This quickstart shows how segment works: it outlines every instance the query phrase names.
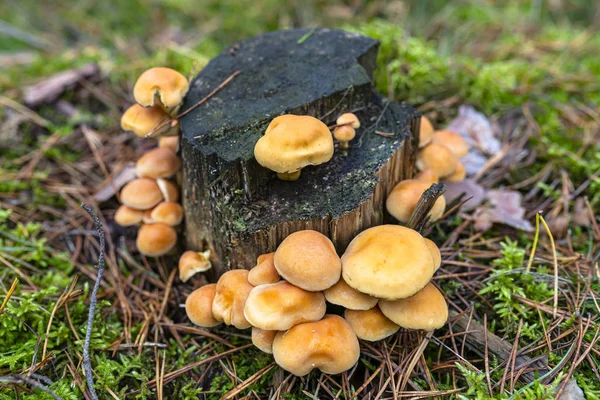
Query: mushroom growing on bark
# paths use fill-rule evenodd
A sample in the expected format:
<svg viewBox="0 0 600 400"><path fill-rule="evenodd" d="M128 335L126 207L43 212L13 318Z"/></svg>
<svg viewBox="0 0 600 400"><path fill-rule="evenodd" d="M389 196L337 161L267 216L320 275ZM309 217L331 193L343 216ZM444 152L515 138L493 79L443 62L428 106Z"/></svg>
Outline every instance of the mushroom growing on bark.
<svg viewBox="0 0 600 400"><path fill-rule="evenodd" d="M178 263L179 277L184 283L197 273L209 270L212 266L210 260L210 249L203 252L197 252L189 250L181 255Z"/></svg>
<svg viewBox="0 0 600 400"><path fill-rule="evenodd" d="M442 145L449 149L456 158L461 158L467 155L469 151L469 148L467 143L460 134L449 130L439 130L434 132L432 142Z"/></svg>
<svg viewBox="0 0 600 400"><path fill-rule="evenodd" d="M181 162L174 151L168 148L162 147L158 147L144 154L136 163L136 172L139 177L146 177L155 179L162 178L167 178L173 176L179 169L181 165Z"/></svg>
<svg viewBox="0 0 600 400"><path fill-rule="evenodd" d="M137 225L141 223L143 219L144 211L131 208L125 205L121 205L117 210L114 215L114 219L116 223L122 226L130 226Z"/></svg>
<svg viewBox="0 0 600 400"><path fill-rule="evenodd" d="M182 222L184 213L181 205L174 202L165 201L160 203L150 211L150 218L153 223L163 223L172 226L177 226Z"/></svg>
<svg viewBox="0 0 600 400"><path fill-rule="evenodd" d="M216 284L207 284L192 292L187 298L185 304L185 310L188 317L193 324L207 328L213 327L222 323L215 319L212 312L212 304L216 294Z"/></svg>
<svg viewBox="0 0 600 400"><path fill-rule="evenodd" d="M138 210L147 210L155 206L163 200L163 195L158 185L155 180L147 178L138 178L127 183L122 189L120 197L122 203L131 208Z"/></svg>
<svg viewBox="0 0 600 400"><path fill-rule="evenodd" d="M327 301L332 304L338 305L351 310L367 310L373 308L377 303L378 299L369 295L362 293L351 287L345 282L343 278L341 278L336 284L329 288L324 290L323 293Z"/></svg>
<svg viewBox="0 0 600 400"><path fill-rule="evenodd" d="M244 307L247 299L253 287L247 280L248 274L247 270L238 269L231 270L222 275L216 285L216 294L212 306L212 311L215 319L222 321L227 325L232 325L239 329L245 329L251 326L244 316Z"/></svg>
<svg viewBox="0 0 600 400"><path fill-rule="evenodd" d="M273 351L272 349L274 339L278 332L278 331L259 329L261 328L252 327L251 338L253 344L260 350L271 355Z"/></svg>
<svg viewBox="0 0 600 400"><path fill-rule="evenodd" d="M275 283L281 280L281 278L275 268L274 263L274 252L266 254L264 254L258 257L257 261L257 265L249 271L248 280L253 286L257 286L267 284Z"/></svg>
<svg viewBox="0 0 600 400"><path fill-rule="evenodd" d="M425 116L421 116L419 136L419 148L425 147L432 141L434 133L434 129L432 124L430 120Z"/></svg>
<svg viewBox="0 0 600 400"><path fill-rule="evenodd" d="M454 173L456 169L456 158L448 148L438 143L432 143L418 151L416 164L418 169L422 171L430 168L439 178L444 178Z"/></svg>
<svg viewBox="0 0 600 400"><path fill-rule="evenodd" d="M346 310L344 316L356 334L359 339L370 341L378 341L386 338L392 335L398 331L400 327L385 316L377 306L376 306L368 310Z"/></svg>
<svg viewBox="0 0 600 400"><path fill-rule="evenodd" d="M137 103L145 107L159 106L168 113L175 111L182 102L185 95L189 87L187 79L181 74L173 69L161 67L156 67L145 71L140 76L134 85L133 94Z"/></svg>
<svg viewBox="0 0 600 400"><path fill-rule="evenodd" d="M147 256L156 257L166 254L174 247L177 241L177 235L174 229L168 225L160 223L154 224L145 224L140 227L137 234L136 245L139 252Z"/></svg>
<svg viewBox="0 0 600 400"><path fill-rule="evenodd" d="M333 134L335 139L339 142L339 149L347 149L349 146L349 141L355 138L356 133L354 128L350 125L344 125L334 128Z"/></svg>
<svg viewBox="0 0 600 400"><path fill-rule="evenodd" d="M386 209L394 218L403 223L407 223L414 211L422 194L431 186L431 183L412 179L402 181L393 188L386 201ZM440 196L436 201L428 215L431 221L439 220L445 211L446 204L444 196Z"/></svg>
<svg viewBox="0 0 600 400"><path fill-rule="evenodd" d="M127 109L121 118L121 128L125 131L130 131L139 137L145 137L149 134L162 123L166 121L170 117L159 107L144 107L138 104L134 104ZM179 126L172 127L168 125L163 129L155 133L162 135L177 135L179 131Z"/></svg>

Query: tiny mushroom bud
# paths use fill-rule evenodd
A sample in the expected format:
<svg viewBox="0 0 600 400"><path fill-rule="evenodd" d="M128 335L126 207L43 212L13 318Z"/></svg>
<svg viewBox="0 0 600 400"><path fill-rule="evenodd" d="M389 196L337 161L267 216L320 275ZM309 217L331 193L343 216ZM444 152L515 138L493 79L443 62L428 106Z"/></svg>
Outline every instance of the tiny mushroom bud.
<svg viewBox="0 0 600 400"><path fill-rule="evenodd" d="M351 287L341 278L336 284L329 288L324 290L323 293L326 299L329 303L341 306L351 310L367 310L373 308L377 303L378 299L374 297L362 293Z"/></svg>
<svg viewBox="0 0 600 400"><path fill-rule="evenodd" d="M344 125L349 124L352 128L357 129L361 127L360 121L356 115L352 113L344 113L338 117L336 121L336 125Z"/></svg>
<svg viewBox="0 0 600 400"><path fill-rule="evenodd" d="M419 233L411 229L397 225L382 225L367 229L353 239L342 257L343 277L348 284L359 291L376 297L388 299L396 299L409 297L421 290L432 278L434 271L432 255L423 238Z"/></svg>
<svg viewBox="0 0 600 400"><path fill-rule="evenodd" d="M160 107L144 107L138 104L134 104L126 110L121 119L121 128L125 131L131 131L139 137L144 137L149 134L162 123L166 121L169 117ZM171 128L167 126L165 130L161 130L160 134L177 134L178 128L173 133Z"/></svg>
<svg viewBox="0 0 600 400"><path fill-rule="evenodd" d="M222 275L217 283L216 290L216 295L212 307L213 314L216 320L222 321L227 325L232 325L239 329L245 329L251 326L244 316L244 307L249 294L253 287L247 280L248 270L237 269L228 271Z"/></svg>
<svg viewBox="0 0 600 400"><path fill-rule="evenodd" d="M316 118L309 116L283 115L272 120L263 136L257 142L254 149L255 158L260 165L278 173L278 177L283 180L293 181L299 178L301 169L307 166L321 164L330 160L333 155L334 147L331 132L325 124Z"/></svg>
<svg viewBox="0 0 600 400"><path fill-rule="evenodd" d="M400 327L385 316L377 306L376 306L368 310L346 310L344 316L346 320L351 326L358 338L367 341L378 341L386 338L392 335L398 331Z"/></svg>
<svg viewBox="0 0 600 400"><path fill-rule="evenodd" d="M437 245L431 240L427 238L424 238L425 241L428 248L429 249L433 259L435 272L436 271L440 268L442 262L441 255L440 251Z"/></svg>
<svg viewBox="0 0 600 400"><path fill-rule="evenodd" d="M278 332L273 330L264 330L256 327L252 327L251 338L254 345L260 350L271 355L273 352L272 348L274 339Z"/></svg>
<svg viewBox="0 0 600 400"><path fill-rule="evenodd" d="M213 327L222 323L215 319L212 312L212 304L216 294L216 284L207 284L192 292L187 298L185 304L185 310L188 317L193 324L207 328Z"/></svg>
<svg viewBox="0 0 600 400"><path fill-rule="evenodd" d="M418 173L414 178L414 179L431 184L439 182L439 178L437 174L432 170L431 169L427 169Z"/></svg>
<svg viewBox="0 0 600 400"><path fill-rule="evenodd" d="M281 278L275 268L274 263L274 252L266 254L264 254L258 257L257 261L257 265L249 271L248 280L253 286L257 286L267 284L275 283L281 280Z"/></svg>
<svg viewBox="0 0 600 400"><path fill-rule="evenodd" d="M172 150L173 152L177 152L179 145L179 137L180 136L177 135L173 136L161 136L159 139L158 146L161 148L168 148Z"/></svg>
<svg viewBox="0 0 600 400"><path fill-rule="evenodd" d="M153 223L159 222L160 223L164 223L171 226L176 226L180 224L183 218L183 209L181 205L177 203L173 202L166 201L160 203L155 207L151 211L150 217Z"/></svg>
<svg viewBox="0 0 600 400"><path fill-rule="evenodd" d="M309 292L284 281L276 283L257 286L252 290L247 298L244 310L244 316L251 325L266 330L277 330L281 331L289 329L293 326L305 322L316 321L322 318L326 311L326 304L323 294L319 292Z"/></svg>
<svg viewBox="0 0 600 400"><path fill-rule="evenodd" d="M166 179L158 178L156 182L165 201L176 202L179 200L179 189L175 183Z"/></svg>
<svg viewBox="0 0 600 400"><path fill-rule="evenodd" d="M212 266L210 260L210 250L206 250L205 252L197 252L189 250L182 254L179 260L178 265L179 274L180 280L184 282L188 281L191 277L197 273L209 270Z"/></svg>
<svg viewBox="0 0 600 400"><path fill-rule="evenodd" d="M466 170L464 165L461 161L457 159L456 162L456 167L455 172L448 176L444 178L444 181L449 182L458 182L463 181L466 177Z"/></svg>
<svg viewBox="0 0 600 400"><path fill-rule="evenodd" d="M123 204L131 208L139 210L146 210L153 207L163 200L163 196L160 189L155 180L147 178L138 178L127 183L122 190L120 198Z"/></svg>
<svg viewBox="0 0 600 400"><path fill-rule="evenodd" d="M312 370L316 368L327 374L337 374L351 369L359 359L360 351L358 340L350 325L342 317L335 315L326 315L324 319L317 322L310 322L297 325L285 332L279 332L276 336L273 343L273 355L276 362L283 369L297 376L305 376Z"/></svg>
<svg viewBox="0 0 600 400"><path fill-rule="evenodd" d="M432 143L418 151L416 164L419 170L432 169L441 179L454 173L456 169L456 157L444 146L436 143Z"/></svg>
<svg viewBox="0 0 600 400"><path fill-rule="evenodd" d="M432 141L435 143L442 145L448 148L455 157L461 158L467 155L469 151L469 147L467 143L460 134L449 130L439 130L434 133Z"/></svg>
<svg viewBox="0 0 600 400"><path fill-rule="evenodd" d="M284 239L275 252L274 261L275 267L280 275L292 284L309 291L322 291L332 286L339 281L341 272L341 261L331 240L319 232L311 230L304 230L293 233Z"/></svg>
<svg viewBox="0 0 600 400"><path fill-rule="evenodd" d="M348 142L354 139L356 133L354 128L349 125L343 125L338 127L334 128L333 134L336 140L337 140L341 143L339 145L340 149L346 149L349 147Z"/></svg>
<svg viewBox="0 0 600 400"><path fill-rule="evenodd" d="M432 184L417 180L404 180L394 187L392 191L389 195L386 201L386 209L394 218L403 223L407 223L414 211L421 196ZM445 198L441 195L436 201L428 214L432 222L440 219L444 212L446 205Z"/></svg>
<svg viewBox="0 0 600 400"><path fill-rule="evenodd" d="M138 231L136 242L137 248L139 252L147 256L156 257L163 255L170 251L175 245L177 241L177 235L174 229L166 224L157 223L155 224L143 224Z"/></svg>
<svg viewBox="0 0 600 400"><path fill-rule="evenodd" d="M181 74L173 69L157 67L147 70L141 74L136 83L133 90L133 94L137 102L144 107L159 106L168 112L174 110L181 104L189 86L187 79Z"/></svg>
<svg viewBox="0 0 600 400"><path fill-rule="evenodd" d="M419 136L419 147L421 148L426 146L432 141L434 133L434 129L432 124L428 118L424 116L421 117Z"/></svg>
<svg viewBox="0 0 600 400"><path fill-rule="evenodd" d="M179 170L181 163L175 152L168 148L162 147L158 147L144 154L136 163L136 171L139 177L146 177L155 179L160 178L166 178L174 175Z"/></svg>
<svg viewBox="0 0 600 400"><path fill-rule="evenodd" d="M427 286L413 296L405 299L391 301L387 300L380 300L378 304L384 315L403 328L412 329L419 329L429 331L441 328L446 322L448 318L448 306L442 294L433 284L429 283Z"/></svg>
<svg viewBox="0 0 600 400"><path fill-rule="evenodd" d="M114 219L116 223L122 226L128 226L137 225L141 223L143 218L144 211L134 209L129 207L125 205L121 205L117 210L114 216Z"/></svg>

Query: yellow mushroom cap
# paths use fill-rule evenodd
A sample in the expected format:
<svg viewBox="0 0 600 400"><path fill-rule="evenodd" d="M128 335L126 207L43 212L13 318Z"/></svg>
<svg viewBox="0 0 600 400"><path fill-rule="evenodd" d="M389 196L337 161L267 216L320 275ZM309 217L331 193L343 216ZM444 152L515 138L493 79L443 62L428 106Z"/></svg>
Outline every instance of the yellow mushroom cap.
<svg viewBox="0 0 600 400"><path fill-rule="evenodd" d="M187 79L181 73L169 68L158 67L147 70L140 75L134 87L133 92L136 101L141 105L145 107L160 105L168 110L172 110L181 104L189 86ZM160 104L155 104L157 99Z"/></svg>
<svg viewBox="0 0 600 400"><path fill-rule="evenodd" d="M334 128L333 134L335 139L339 141L348 141L352 140L355 136L356 132L354 128L352 126L348 125L345 125Z"/></svg>
<svg viewBox="0 0 600 400"><path fill-rule="evenodd" d="M319 232L311 230L304 230L293 233L284 239L275 252L274 263L279 275L294 285L309 291L322 291L332 286L339 281L341 273L341 261L330 239Z"/></svg>
<svg viewBox="0 0 600 400"><path fill-rule="evenodd" d="M143 224L138 231L136 242L137 248L139 252L147 256L156 257L163 255L170 251L175 245L177 241L177 235L174 229L166 224L158 223L154 224Z"/></svg>
<svg viewBox="0 0 600 400"><path fill-rule="evenodd" d="M138 178L127 183L122 190L120 198L123 204L131 208L138 210L146 210L155 206L163 200L163 196L160 189L155 180L147 178Z"/></svg>
<svg viewBox="0 0 600 400"><path fill-rule="evenodd" d="M353 239L342 257L343 277L348 284L359 291L379 298L392 299L406 298L413 295L421 289L430 281L434 272L432 256L422 236L417 232L411 229L397 225L382 225L365 230Z"/></svg>
<svg viewBox="0 0 600 400"><path fill-rule="evenodd" d="M253 326L267 330L286 330L297 324L321 319L326 311L325 297L319 292L308 292L285 281L281 281L277 283L257 286L251 291L246 301L244 312L247 321Z"/></svg>
<svg viewBox="0 0 600 400"><path fill-rule="evenodd" d="M253 345L265 353L272 354L273 350L272 350L274 338L279 331L265 330L258 328L252 327L251 337Z"/></svg>
<svg viewBox="0 0 600 400"><path fill-rule="evenodd" d="M175 183L166 179L158 178L156 182L160 190L165 201L176 202L179 200L179 189Z"/></svg>
<svg viewBox="0 0 600 400"><path fill-rule="evenodd" d="M419 147L421 148L426 146L432 141L434 133L434 129L432 124L430 120L426 117L422 115L420 124L419 141Z"/></svg>
<svg viewBox="0 0 600 400"><path fill-rule="evenodd" d="M177 135L173 136L161 136L159 139L158 146L161 148L168 148L172 150L172 151L176 153L178 149L179 145L179 137L180 136Z"/></svg>
<svg viewBox="0 0 600 400"><path fill-rule="evenodd" d="M431 169L427 169L418 173L414 178L414 179L431 184L439 182L439 178L437 174L432 170Z"/></svg>
<svg viewBox="0 0 600 400"><path fill-rule="evenodd" d="M341 125L351 123L349 126L355 129L361 128L360 127L360 121L356 115L352 113L345 113L338 117L336 121L336 125Z"/></svg>
<svg viewBox="0 0 600 400"><path fill-rule="evenodd" d="M192 292L187 298L185 304L185 310L188 317L193 324L207 328L213 327L222 323L215 319L212 313L212 305L216 292L216 284L207 284Z"/></svg>
<svg viewBox="0 0 600 400"><path fill-rule="evenodd" d="M448 148L456 158L461 158L467 155L469 151L469 147L467 143L464 139L460 134L453 131L447 130L439 130L434 133L432 141L435 143L442 145Z"/></svg>
<svg viewBox="0 0 600 400"><path fill-rule="evenodd" d="M189 250L181 255L178 263L179 277L184 283L197 273L209 270L212 266L210 259L210 250L203 252L197 252Z"/></svg>
<svg viewBox="0 0 600 400"><path fill-rule="evenodd" d="M169 117L160 107L144 107L138 104L134 104L126 110L121 119L121 128L126 131L131 131L140 137L144 137L151 132L161 123L167 120Z"/></svg>
<svg viewBox="0 0 600 400"><path fill-rule="evenodd" d="M456 162L456 168L454 173L444 178L444 181L449 182L459 182L465 179L466 177L466 170L464 165L461 161L457 159Z"/></svg>
<svg viewBox="0 0 600 400"><path fill-rule="evenodd" d="M441 254L439 249L437 245L431 240L427 238L424 238L425 241L428 248L429 249L433 259L435 272L436 271L440 268L442 261Z"/></svg>
<svg viewBox="0 0 600 400"><path fill-rule="evenodd" d="M129 207L125 205L121 205L117 210L114 215L114 219L116 223L122 226L128 226L137 225L141 223L143 218L144 211L134 209Z"/></svg>
<svg viewBox="0 0 600 400"><path fill-rule="evenodd" d="M249 272L248 279L249 283L255 286L274 283L278 282L281 278L275 268L274 263L274 252L266 254L264 254L258 257L256 266L252 268Z"/></svg>
<svg viewBox="0 0 600 400"><path fill-rule="evenodd" d="M216 290L216 295L212 307L213 314L216 320L222 321L227 325L232 325L239 329L245 329L251 326L244 316L244 307L249 294L253 287L247 280L248 270L237 269L228 271L221 276L217 283Z"/></svg>
<svg viewBox="0 0 600 400"><path fill-rule="evenodd" d="M341 306L353 310L367 310L373 308L377 303L378 299L369 295L362 293L351 287L341 278L336 284L329 288L324 290L323 293L326 299L329 303Z"/></svg>
<svg viewBox="0 0 600 400"><path fill-rule="evenodd" d="M429 331L441 328L446 322L448 318L448 306L442 294L433 284L429 283L427 286L413 296L408 298L392 301L384 300L380 300L378 304L384 315L403 328L412 329L419 329Z"/></svg>
<svg viewBox="0 0 600 400"><path fill-rule="evenodd" d="M455 172L457 166L456 163L457 160L453 154L446 147L436 143L432 143L418 151L416 164L419 170L423 170L430 169L434 172L441 178L448 176Z"/></svg>
<svg viewBox="0 0 600 400"><path fill-rule="evenodd" d="M421 196L432 184L417 180L404 180L394 187L392 191L389 195L386 201L386 208L391 215L399 221L403 223L407 223L415 209ZM446 206L445 197L439 196L429 214L431 220L436 221L443 215Z"/></svg>
<svg viewBox="0 0 600 400"><path fill-rule="evenodd" d="M181 166L181 162L174 151L168 148L162 147L158 147L144 154L136 163L136 171L139 177L148 177L153 179L170 177L176 173Z"/></svg>
<svg viewBox="0 0 600 400"><path fill-rule="evenodd" d="M334 147L331 132L323 122L311 116L298 116L289 114L280 116L272 120L263 136L257 142L254 149L255 158L260 165L278 173L294 172L309 165L317 165L329 161L333 155Z"/></svg>
<svg viewBox="0 0 600 400"><path fill-rule="evenodd" d="M368 310L346 310L344 316L346 320L351 326L358 338L367 341L378 341L386 338L392 335L398 331L400 327L385 316L377 306L376 306Z"/></svg>
<svg viewBox="0 0 600 400"><path fill-rule="evenodd" d="M165 201L160 203L152 209L150 216L151 220L155 223L157 222L166 224L172 226L176 226L180 224L183 218L183 209L181 205L177 203Z"/></svg>
<svg viewBox="0 0 600 400"><path fill-rule="evenodd" d="M273 343L273 355L276 362L283 369L297 376L305 376L312 370L316 368L327 374L337 374L351 369L359 359L360 351L358 340L350 325L342 317L335 315L326 315L324 319L317 322L310 322L297 325L285 332L279 332L276 336Z"/></svg>

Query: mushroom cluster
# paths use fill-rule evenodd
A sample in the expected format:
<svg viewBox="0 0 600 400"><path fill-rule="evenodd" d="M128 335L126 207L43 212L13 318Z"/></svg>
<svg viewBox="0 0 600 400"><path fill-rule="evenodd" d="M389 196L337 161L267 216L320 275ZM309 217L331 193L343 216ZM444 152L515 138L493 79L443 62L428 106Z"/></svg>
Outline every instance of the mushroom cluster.
<svg viewBox="0 0 600 400"><path fill-rule="evenodd" d="M297 376L304 376L315 368L332 375L351 369L356 363L360 355L359 339L372 342L387 338L401 329L434 330L444 325L448 316L448 308L442 293L429 281L441 263L440 252L436 245L412 229L396 225L382 225L365 230L354 238L343 255L339 257L330 239L318 232L310 230L297 231L285 238L274 253L261 255L251 270L239 269L228 271L216 283L203 286L191 293L184 304L190 322L205 328L215 327L220 324L231 325L239 329L251 328L251 336L254 346L267 353L271 353L279 366Z"/></svg>
<svg viewBox="0 0 600 400"><path fill-rule="evenodd" d="M188 80L178 72L168 68L151 68L143 73L136 82L133 92L136 103L126 110L121 119L121 126L123 130L134 132L137 136L146 137L155 133L160 135L158 146L144 154L136 163L136 172L137 178L127 183L120 192L121 205L116 212L114 218L117 223L123 226L141 225L137 234L136 244L139 252L147 256L162 256L176 246L177 234L174 228L182 222L183 210L179 202L179 190L176 179L181 163L177 153L179 127L176 121L169 123L173 115L179 107L188 88ZM165 128L159 129L163 124Z"/></svg>

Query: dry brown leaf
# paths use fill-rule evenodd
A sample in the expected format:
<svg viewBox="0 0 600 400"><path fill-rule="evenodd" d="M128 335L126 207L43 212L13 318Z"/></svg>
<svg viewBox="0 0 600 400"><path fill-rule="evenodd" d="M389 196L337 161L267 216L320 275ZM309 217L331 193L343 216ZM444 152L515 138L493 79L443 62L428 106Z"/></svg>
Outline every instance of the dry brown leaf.
<svg viewBox="0 0 600 400"><path fill-rule="evenodd" d="M492 227L493 223L499 223L511 226L531 233L534 229L530 222L524 219L525 211L521 204L521 195L518 191L498 190L489 190L486 196L488 204L479 207L474 213L475 221L475 229L482 231L488 230Z"/></svg>
<svg viewBox="0 0 600 400"><path fill-rule="evenodd" d="M451 182L445 183L446 190L444 195L448 204L459 198L464 193L464 199L471 197L473 197L462 205L461 209L465 211L473 210L481 204L482 204L486 197L486 189L471 179L466 179L459 182Z"/></svg>

